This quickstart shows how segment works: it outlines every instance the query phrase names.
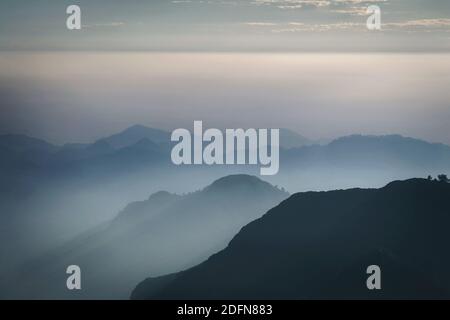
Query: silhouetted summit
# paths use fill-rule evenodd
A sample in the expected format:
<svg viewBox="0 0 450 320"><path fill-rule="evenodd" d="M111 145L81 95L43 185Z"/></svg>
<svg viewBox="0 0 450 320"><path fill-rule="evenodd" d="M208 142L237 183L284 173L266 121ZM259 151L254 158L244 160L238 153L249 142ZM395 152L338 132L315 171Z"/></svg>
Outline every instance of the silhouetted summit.
<svg viewBox="0 0 450 320"><path fill-rule="evenodd" d="M254 176L241 174L239 175L232 175L221 178L217 180L203 190L205 192L223 192L244 193L252 193L256 194L267 193L285 193L269 183L262 180Z"/></svg>
<svg viewBox="0 0 450 320"><path fill-rule="evenodd" d="M131 295L135 299L287 299L358 298L363 299L450 298L450 254L448 250L450 221L450 183L413 179L405 181L396 181L380 189L354 189L325 192L309 192L295 194L262 217L244 227L224 250L212 256L202 264L182 272L159 278L150 278L140 284ZM368 290L366 286L367 275L366 270L369 265L377 265L381 267L382 290Z"/></svg>

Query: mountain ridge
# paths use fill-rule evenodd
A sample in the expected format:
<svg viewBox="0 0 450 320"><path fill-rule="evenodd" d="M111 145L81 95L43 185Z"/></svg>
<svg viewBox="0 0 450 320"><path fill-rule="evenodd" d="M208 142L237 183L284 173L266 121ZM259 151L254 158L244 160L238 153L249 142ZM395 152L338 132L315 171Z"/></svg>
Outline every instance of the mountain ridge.
<svg viewBox="0 0 450 320"><path fill-rule="evenodd" d="M355 299L449 298L450 294L450 278L446 272L450 266L450 255L445 254L445 245L450 239L446 228L450 225L450 209L446 200L450 198L450 184L422 179L410 179L403 181L395 181L379 189L353 189L324 192L310 192L294 194L261 217L242 228L225 249L213 255L206 261L194 267L178 273L159 278L150 278L140 283L131 294L131 299ZM367 264L381 264L384 291L369 291L365 286ZM160 288L155 290L154 285Z"/></svg>
<svg viewBox="0 0 450 320"><path fill-rule="evenodd" d="M134 285L151 269L153 274L160 274L165 270L180 270L202 260L225 245L243 225L259 217L267 210L286 198L288 194L256 177L245 175L237 175L216 180L204 188L185 195L177 195L162 191L154 193L146 200L130 203L114 218L107 223L81 235L70 241L63 247L30 264L25 265L23 271L17 275L31 283L37 283L36 287L45 288L49 298L61 297L68 293L60 288L52 288L51 284L59 282L53 278L55 274L66 275L58 271L71 261L76 261L81 268L91 271L83 277L85 291L79 295L88 298L126 298ZM35 272L30 275L27 271L30 265L34 266ZM220 191L208 187L214 184L220 186ZM236 190L243 195L236 196ZM118 279L113 284L110 279Z"/></svg>

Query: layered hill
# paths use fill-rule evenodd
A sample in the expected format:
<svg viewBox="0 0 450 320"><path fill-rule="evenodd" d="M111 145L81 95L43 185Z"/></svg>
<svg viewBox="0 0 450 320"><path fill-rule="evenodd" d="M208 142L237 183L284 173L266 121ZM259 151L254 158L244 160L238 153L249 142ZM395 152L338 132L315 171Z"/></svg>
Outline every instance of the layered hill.
<svg viewBox="0 0 450 320"><path fill-rule="evenodd" d="M245 226L230 243L228 247L197 266L182 272L163 277L147 279L137 286L132 295L133 299L371 299L407 299L450 298L450 255L448 251L450 220L450 183L421 179L393 182L380 189L354 189L324 192L311 192L295 194L271 210L261 218ZM366 286L366 268L371 265L380 265L382 290L369 291Z"/></svg>
<svg viewBox="0 0 450 320"><path fill-rule="evenodd" d="M41 298L74 298L73 294L64 289L65 268L72 264L79 265L83 271L83 290L75 297L100 299L109 298L127 298L133 287L149 273L160 276L168 271L176 272L192 266L206 259L212 254L224 248L232 238L244 225L260 217L269 209L288 197L288 194L256 177L244 175L235 175L221 178L200 191L185 195L177 195L166 192L155 193L146 200L129 204L117 217L110 222L86 232L59 249L33 262L33 274L19 274L23 283L28 283L32 286L22 291L27 294L33 294ZM30 264L26 265L24 273L29 270ZM39 288L39 292L34 292L34 288Z"/></svg>

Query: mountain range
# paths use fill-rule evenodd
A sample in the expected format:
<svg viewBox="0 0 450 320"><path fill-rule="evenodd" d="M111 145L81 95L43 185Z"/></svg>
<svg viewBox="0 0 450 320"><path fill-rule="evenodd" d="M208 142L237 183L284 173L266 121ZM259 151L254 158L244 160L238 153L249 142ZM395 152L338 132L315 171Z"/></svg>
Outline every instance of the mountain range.
<svg viewBox="0 0 450 320"><path fill-rule="evenodd" d="M295 194L269 211L262 217L246 225L233 239L225 249L212 256L206 261L184 271L160 277L152 277L139 284L132 294L132 299L446 299L450 298L450 256L448 252L450 217L450 183L419 179L392 182L380 189L353 189L324 192L308 192ZM381 290L367 290L367 266L378 265L381 271Z"/></svg>
<svg viewBox="0 0 450 320"><path fill-rule="evenodd" d="M94 230L100 234L108 234L108 230L115 230L110 224L119 210L129 203L156 193L155 198L174 199L179 196L158 194L159 190L169 190L174 193L181 194L202 188L221 177L239 174L256 175L260 169L256 166L174 166L170 160L171 145L168 132L137 125L112 136L102 138L90 144L71 144L56 146L38 139L17 135L0 135L0 229L0 273L7 274L16 270L18 266L72 240L80 234L88 235ZM436 144L397 135L379 136L354 135L340 138L325 144L318 144L295 133L281 130L280 171L275 177L264 177L269 184L285 187L289 192L346 189L355 187L378 188L391 181L450 172L450 147L442 144ZM157 275L143 262L138 282L145 276ZM186 268L199 260L192 259L191 263L183 262ZM173 273L180 270L173 267Z"/></svg>
<svg viewBox="0 0 450 320"><path fill-rule="evenodd" d="M171 141L169 132L139 125L135 125L117 134L100 139L91 144L69 144L62 146L55 146L38 139L15 135L0 135L0 150L2 154L0 161L0 172L5 177L0 184L0 197L6 194L6 198L29 194L45 185L72 182L88 185L95 183L114 180L144 172L151 174L164 170L173 171L174 167L170 160ZM380 186L392 180L444 172L450 169L450 147L446 145L426 142L421 140L394 135L380 136L369 136L355 135L339 138L326 144L319 144L287 129L282 129L280 136L280 173L269 182L282 185L293 191L333 189L354 186ZM216 177L237 173L255 174L257 170L256 166L239 166L223 168L204 166L203 171L207 172L222 171ZM292 182L293 174L304 183ZM179 170L190 171L191 167L184 167Z"/></svg>

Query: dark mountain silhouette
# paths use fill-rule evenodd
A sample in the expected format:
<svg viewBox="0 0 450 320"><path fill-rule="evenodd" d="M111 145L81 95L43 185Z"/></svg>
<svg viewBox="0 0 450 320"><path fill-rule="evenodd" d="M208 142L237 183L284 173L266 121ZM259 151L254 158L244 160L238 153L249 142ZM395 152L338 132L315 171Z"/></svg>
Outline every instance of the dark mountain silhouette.
<svg viewBox="0 0 450 320"><path fill-rule="evenodd" d="M244 227L224 250L212 256L206 261L191 269L164 277L150 278L139 284L132 294L132 299L344 299L348 298L365 299L409 299L450 298L450 256L448 252L450 217L450 183L413 179L405 181L396 181L380 189L354 189L324 192L309 192L295 194L260 218ZM366 287L366 268L370 265L380 265L382 274L382 291L369 291Z"/></svg>
<svg viewBox="0 0 450 320"><path fill-rule="evenodd" d="M63 287L48 287L49 284L64 284L64 267L71 264L79 265L84 270L88 270L83 277L83 291L79 294L84 298L127 298L133 287L150 272L155 275L164 274L167 270L178 271L199 263L212 254L224 248L234 235L247 223L259 217L269 209L286 198L288 194L255 177L244 175L223 177L202 190L183 196L162 192L155 193L147 200L130 204L111 222L85 233L58 250L33 263L33 273L29 274L30 263L26 265L24 273L29 275L20 274L22 281L31 283L39 289L35 294L39 297L60 298L68 294L72 297ZM57 273L62 279L52 279ZM28 294L34 290L26 289Z"/></svg>
<svg viewBox="0 0 450 320"><path fill-rule="evenodd" d="M8 262L0 265L0 272L6 263L10 269L34 255L38 255L62 244L79 234L103 222L108 221L129 202L147 197L146 192L152 193L162 189L175 191L180 193L199 188L220 177L238 173L259 174L259 166L174 166L170 160L170 144L165 145L158 142L164 133L153 135L153 131L138 126L123 132L122 138L103 139L91 144L74 144L55 146L39 140L22 136L0 136L0 224L2 228L0 235L0 249L8 258ZM397 136L370 137L366 136L353 136L339 139L328 145L316 145L280 150L280 171L278 175L264 178L274 185L280 185L291 191L320 190L330 190L354 187L380 187L389 181L417 176L424 177L450 171L449 147ZM285 139L282 132L282 146ZM160 272L178 271L174 269Z"/></svg>

